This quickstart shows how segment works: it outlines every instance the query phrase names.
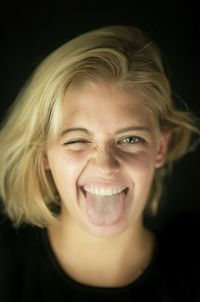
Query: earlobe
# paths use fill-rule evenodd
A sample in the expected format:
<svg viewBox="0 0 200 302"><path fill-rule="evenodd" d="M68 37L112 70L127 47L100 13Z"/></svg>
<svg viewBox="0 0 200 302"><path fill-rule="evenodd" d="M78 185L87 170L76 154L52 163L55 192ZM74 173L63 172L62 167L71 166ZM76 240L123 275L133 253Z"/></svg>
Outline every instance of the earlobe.
<svg viewBox="0 0 200 302"><path fill-rule="evenodd" d="M166 157L168 146L169 141L170 137L170 133L166 132L164 133L162 133L160 139L159 144L159 148L157 153L155 167L158 168L162 167L164 165Z"/></svg>

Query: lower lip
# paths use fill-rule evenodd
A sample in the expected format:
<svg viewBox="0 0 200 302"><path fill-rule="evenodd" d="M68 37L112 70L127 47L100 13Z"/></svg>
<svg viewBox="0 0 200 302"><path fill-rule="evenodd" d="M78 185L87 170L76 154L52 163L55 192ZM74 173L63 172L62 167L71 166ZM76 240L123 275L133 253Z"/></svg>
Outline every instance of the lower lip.
<svg viewBox="0 0 200 302"><path fill-rule="evenodd" d="M128 192L128 188L120 193L110 196L100 196L94 195L90 193L85 192L82 187L82 189L81 190L84 196L85 204L85 209L87 216L92 224L99 227L105 227L112 226L118 223L122 219L126 205L127 196Z"/></svg>

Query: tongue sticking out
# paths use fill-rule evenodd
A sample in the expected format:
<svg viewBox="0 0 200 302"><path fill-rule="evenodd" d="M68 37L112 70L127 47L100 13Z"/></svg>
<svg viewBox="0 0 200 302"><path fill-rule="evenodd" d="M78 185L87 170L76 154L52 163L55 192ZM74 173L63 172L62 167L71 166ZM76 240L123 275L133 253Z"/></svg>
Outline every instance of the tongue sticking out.
<svg viewBox="0 0 200 302"><path fill-rule="evenodd" d="M123 213L124 207L125 196L125 192L123 190L123 192L109 196L105 196L95 195L88 192L86 193L86 197L87 213L91 222L96 225L99 226L107 226L112 225L119 220Z"/></svg>

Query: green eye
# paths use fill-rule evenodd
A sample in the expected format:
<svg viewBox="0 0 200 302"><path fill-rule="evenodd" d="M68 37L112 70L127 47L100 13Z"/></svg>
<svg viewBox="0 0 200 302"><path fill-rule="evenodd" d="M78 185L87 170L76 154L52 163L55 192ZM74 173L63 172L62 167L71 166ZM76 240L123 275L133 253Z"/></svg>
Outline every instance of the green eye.
<svg viewBox="0 0 200 302"><path fill-rule="evenodd" d="M135 144L144 143L146 142L144 138L137 136L130 136L123 138L120 142L120 143L125 144Z"/></svg>

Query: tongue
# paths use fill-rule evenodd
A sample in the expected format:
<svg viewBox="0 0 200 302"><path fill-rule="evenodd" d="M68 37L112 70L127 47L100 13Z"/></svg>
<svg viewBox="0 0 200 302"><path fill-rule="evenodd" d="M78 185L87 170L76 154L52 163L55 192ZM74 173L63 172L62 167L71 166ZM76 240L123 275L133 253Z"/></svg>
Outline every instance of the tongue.
<svg viewBox="0 0 200 302"><path fill-rule="evenodd" d="M105 196L95 195L88 192L87 191L86 195L87 213L91 222L96 225L99 226L106 226L114 224L122 215L124 207L125 193L123 192L109 196Z"/></svg>

